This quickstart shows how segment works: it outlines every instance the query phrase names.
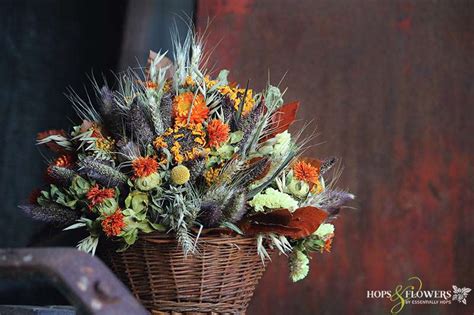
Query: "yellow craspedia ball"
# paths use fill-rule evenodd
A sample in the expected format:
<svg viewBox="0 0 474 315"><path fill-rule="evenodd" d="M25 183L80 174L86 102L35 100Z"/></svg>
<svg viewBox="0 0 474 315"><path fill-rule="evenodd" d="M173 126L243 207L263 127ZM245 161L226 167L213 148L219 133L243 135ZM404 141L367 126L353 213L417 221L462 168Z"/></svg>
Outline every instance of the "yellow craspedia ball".
<svg viewBox="0 0 474 315"><path fill-rule="evenodd" d="M188 168L183 165L179 165L174 167L171 171L171 180L173 184L177 185L181 185L187 183L190 178L190 172Z"/></svg>

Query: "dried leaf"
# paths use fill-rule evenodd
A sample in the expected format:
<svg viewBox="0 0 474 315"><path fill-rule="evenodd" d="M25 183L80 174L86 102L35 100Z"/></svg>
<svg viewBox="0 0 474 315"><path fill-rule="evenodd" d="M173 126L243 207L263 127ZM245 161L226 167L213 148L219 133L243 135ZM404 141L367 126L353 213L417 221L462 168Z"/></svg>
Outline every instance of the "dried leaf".
<svg viewBox="0 0 474 315"><path fill-rule="evenodd" d="M303 238L310 235L317 230L318 227L324 222L328 215L326 211L313 207L309 206L308 207L298 208L293 214L290 226L295 227L299 227L300 231L294 235L290 235L290 237L298 239L299 238Z"/></svg>
<svg viewBox="0 0 474 315"><path fill-rule="evenodd" d="M273 115L272 120L272 132L263 139L262 142L274 137L277 134L281 133L288 129L295 120L297 112L299 105L299 101L293 101L295 102L288 103L280 107L277 112Z"/></svg>
<svg viewBox="0 0 474 315"><path fill-rule="evenodd" d="M248 169L252 171L249 172L249 177L251 177L251 181L249 182L253 182L264 178L269 172L271 168L271 160L266 157L255 157L250 160L248 164Z"/></svg>
<svg viewBox="0 0 474 315"><path fill-rule="evenodd" d="M60 138L66 139L66 133L65 131L61 129L62 130L49 130L37 133L37 141L39 142L51 136L56 136ZM54 141L50 141L42 143L52 151L58 153L62 153L67 152L64 147L63 147L59 145Z"/></svg>
<svg viewBox="0 0 474 315"><path fill-rule="evenodd" d="M254 235L260 233L274 233L296 239L303 238L313 233L328 216L327 212L314 207L309 206L298 209L292 213L287 209L281 209L266 213L259 213L248 218L241 222L239 226L245 234Z"/></svg>

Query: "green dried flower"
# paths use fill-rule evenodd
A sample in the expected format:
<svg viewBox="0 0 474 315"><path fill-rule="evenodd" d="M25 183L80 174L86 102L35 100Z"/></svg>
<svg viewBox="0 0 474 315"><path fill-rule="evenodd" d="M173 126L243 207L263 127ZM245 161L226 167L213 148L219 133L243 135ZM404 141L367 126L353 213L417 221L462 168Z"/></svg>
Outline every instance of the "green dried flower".
<svg viewBox="0 0 474 315"><path fill-rule="evenodd" d="M254 207L255 211L263 211L267 208L270 209L274 209L283 208L292 211L296 210L298 207L298 202L289 195L285 193L279 191L272 188L267 188L264 192L256 195L248 204Z"/></svg>
<svg viewBox="0 0 474 315"><path fill-rule="evenodd" d="M107 198L97 206L97 210L98 210L100 214L105 215L111 215L117 210L118 206L118 205L117 201L113 198Z"/></svg>
<svg viewBox="0 0 474 315"><path fill-rule="evenodd" d="M287 186L288 189L291 194L299 198L305 198L308 194L310 189L308 184L305 182L299 180L293 179L292 179L288 185Z"/></svg>
<svg viewBox="0 0 474 315"><path fill-rule="evenodd" d="M160 175L157 173L153 173L149 175L149 176L137 178L135 181L135 187L143 191L148 191L155 188L160 186L162 181Z"/></svg>
<svg viewBox="0 0 474 315"><path fill-rule="evenodd" d="M294 283L305 278L307 275L309 271L309 260L307 256L302 252L298 250L295 250L290 256L289 266L290 268L290 277Z"/></svg>

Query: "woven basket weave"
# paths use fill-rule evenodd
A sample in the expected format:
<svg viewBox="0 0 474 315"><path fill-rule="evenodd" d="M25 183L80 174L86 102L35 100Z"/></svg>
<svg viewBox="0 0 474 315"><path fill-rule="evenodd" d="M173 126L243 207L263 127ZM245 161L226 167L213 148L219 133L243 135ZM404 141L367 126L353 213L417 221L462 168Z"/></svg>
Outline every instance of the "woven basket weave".
<svg viewBox="0 0 474 315"><path fill-rule="evenodd" d="M199 254L185 256L175 239L159 233L142 235L136 243L126 251L118 253L108 246L106 250L106 259L112 269L125 284L129 286L132 292L141 303L154 314L206 314L225 313L240 314L245 313L255 288L265 269L257 253L255 239L236 236L201 236L198 242Z"/></svg>

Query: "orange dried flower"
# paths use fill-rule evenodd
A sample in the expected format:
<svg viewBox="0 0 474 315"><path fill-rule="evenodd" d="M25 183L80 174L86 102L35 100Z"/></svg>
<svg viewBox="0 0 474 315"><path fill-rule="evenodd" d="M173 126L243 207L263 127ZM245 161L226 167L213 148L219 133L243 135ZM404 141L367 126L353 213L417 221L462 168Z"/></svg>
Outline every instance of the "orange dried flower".
<svg viewBox="0 0 474 315"><path fill-rule="evenodd" d="M62 155L57 158L53 163L55 166L64 167L66 168L72 166L73 162L74 162L74 158L72 155L68 154L64 155Z"/></svg>
<svg viewBox="0 0 474 315"><path fill-rule="evenodd" d="M207 129L209 140L208 142L210 147L214 147L218 148L224 142L228 140L229 136L230 129L228 125L220 120L218 119L214 119L208 124Z"/></svg>
<svg viewBox="0 0 474 315"><path fill-rule="evenodd" d="M308 183L309 184L315 184L318 182L319 174L319 168L312 165L311 164L304 161L298 161L294 164L293 169L293 171L296 178L296 179L304 181Z"/></svg>
<svg viewBox="0 0 474 315"><path fill-rule="evenodd" d="M207 118L209 113L209 109L206 105L204 98L202 94L197 94L196 96L191 92L185 92L185 93L178 95L174 98L173 105L173 114L175 119L175 123L179 125L183 125L187 124L187 120L189 115L190 108L191 112L189 123L192 124L196 124L203 123Z"/></svg>
<svg viewBox="0 0 474 315"><path fill-rule="evenodd" d="M132 165L134 171L134 175L137 177L146 177L157 171L159 165L158 162L154 159L150 157L140 157L133 160Z"/></svg>
<svg viewBox="0 0 474 315"><path fill-rule="evenodd" d="M106 217L105 218L101 223L102 229L108 238L109 237L116 236L120 234L122 230L126 225L124 221L124 216L121 211L121 209L117 209L114 213Z"/></svg>
<svg viewBox="0 0 474 315"><path fill-rule="evenodd" d="M111 188L99 188L99 185L96 184L90 188L86 195L86 197L90 203L89 207L91 208L98 204L102 203L105 199L112 198L116 197L115 196L115 190Z"/></svg>
<svg viewBox="0 0 474 315"><path fill-rule="evenodd" d="M323 251L330 252L331 250L333 239L332 235L330 238L326 239L324 247L321 251Z"/></svg>
<svg viewBox="0 0 474 315"><path fill-rule="evenodd" d="M145 82L145 86L150 89L156 89L157 87L157 83L156 83L152 81L149 80Z"/></svg>

